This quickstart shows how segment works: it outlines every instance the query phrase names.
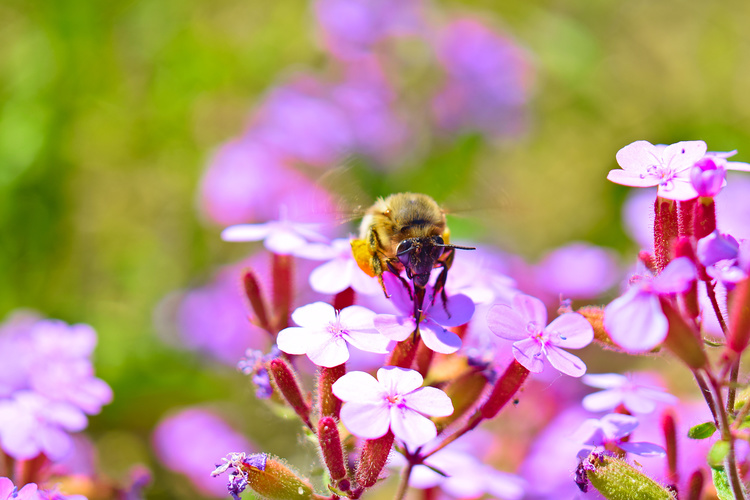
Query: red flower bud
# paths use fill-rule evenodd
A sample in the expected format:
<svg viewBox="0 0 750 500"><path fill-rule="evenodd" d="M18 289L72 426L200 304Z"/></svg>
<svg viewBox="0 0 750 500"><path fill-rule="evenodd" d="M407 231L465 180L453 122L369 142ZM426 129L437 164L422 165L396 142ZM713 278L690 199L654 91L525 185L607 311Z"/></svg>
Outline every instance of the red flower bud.
<svg viewBox="0 0 750 500"><path fill-rule="evenodd" d="M287 402L308 427L312 427L310 420L310 408L304 398L296 376L290 364L285 359L277 358L268 363L268 370L274 383Z"/></svg>
<svg viewBox="0 0 750 500"><path fill-rule="evenodd" d="M330 476L332 480L338 483L342 479L346 478L347 474L342 446L336 421L330 417L322 417L318 423L318 436L320 447L324 461L329 471Z"/></svg>

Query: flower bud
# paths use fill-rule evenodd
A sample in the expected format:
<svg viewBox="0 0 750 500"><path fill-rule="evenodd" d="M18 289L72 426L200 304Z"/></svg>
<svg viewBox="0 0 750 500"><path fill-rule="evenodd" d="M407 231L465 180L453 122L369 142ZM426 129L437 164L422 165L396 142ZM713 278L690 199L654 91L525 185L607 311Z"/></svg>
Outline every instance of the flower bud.
<svg viewBox="0 0 750 500"><path fill-rule="evenodd" d="M691 369L698 369L703 367L707 364L707 359L703 347L703 343L698 334L682 317L667 298L663 297L659 297L662 310L668 321L668 332L664 344L669 350L688 365Z"/></svg>
<svg viewBox="0 0 750 500"><path fill-rule="evenodd" d="M308 427L312 427L309 417L310 415L310 408L304 398L296 376L290 364L285 359L277 358L269 362L268 369L274 383L287 402Z"/></svg>
<svg viewBox="0 0 750 500"><path fill-rule="evenodd" d="M747 346L750 338L750 278L746 278L738 283L732 293L729 303L729 320L727 342L727 347L735 353L739 354L743 352Z"/></svg>
<svg viewBox="0 0 750 500"><path fill-rule="evenodd" d="M689 481L687 495L685 500L700 500L703 498L702 493L705 480L702 469L698 469L692 473Z"/></svg>
<svg viewBox="0 0 750 500"><path fill-rule="evenodd" d="M480 409L482 418L487 419L493 418L512 397L516 394L523 384L529 374L529 370L523 366L514 359L513 361L500 378L497 380L491 393L487 400Z"/></svg>
<svg viewBox="0 0 750 500"><path fill-rule="evenodd" d="M277 332L289 326L289 319L291 312L292 288L292 270L293 258L289 255L273 254L272 267L273 299L275 324Z"/></svg>
<svg viewBox="0 0 750 500"><path fill-rule="evenodd" d="M591 485L595 487L606 499L638 499L661 500L674 500L674 495L666 488L647 476L642 472L621 459L605 455L598 455L592 454L586 471L586 475Z"/></svg>
<svg viewBox="0 0 750 500"><path fill-rule="evenodd" d="M313 490L309 481L300 477L284 465L280 461L265 454L259 454L247 458L243 463L242 469L247 475L247 483L250 488L263 497L273 500L303 500L312 498Z"/></svg>
<svg viewBox="0 0 750 500"><path fill-rule="evenodd" d="M323 367L320 368L318 384L318 396L319 412L320 416L329 416L338 419L340 414L342 403L338 398L333 395L331 387L339 378L346 374L346 369L344 364L329 368Z"/></svg>
<svg viewBox="0 0 750 500"><path fill-rule="evenodd" d="M324 461L329 471L330 476L333 481L337 482L345 478L347 474L342 446L336 421L330 417L322 417L318 423L318 436L320 447Z"/></svg>
<svg viewBox="0 0 750 500"><path fill-rule="evenodd" d="M413 362L417 351L418 342L414 342L414 338L410 337L396 344L396 345L389 356L386 363L387 366L395 366L410 369Z"/></svg>
<svg viewBox="0 0 750 500"><path fill-rule="evenodd" d="M694 222L695 206L697 202L697 198L692 198L694 199L678 202L678 233L680 237L689 237L693 235L694 229Z"/></svg>
<svg viewBox="0 0 750 500"><path fill-rule="evenodd" d="M660 273L672 259L673 244L678 235L678 215L676 202L665 198L657 197L655 202L654 237L655 260L656 268Z"/></svg>
<svg viewBox="0 0 750 500"><path fill-rule="evenodd" d="M604 314L604 310L602 307L594 306L585 306L576 311L587 319L591 325L594 331L594 339L601 347L619 351L623 350L618 345L614 343L603 325Z"/></svg>
<svg viewBox="0 0 750 500"><path fill-rule="evenodd" d="M671 411L667 410L661 415L661 425L665 440L665 447L667 458L667 462L668 480L671 485L677 485L679 478L677 468L677 448L676 425L674 415Z"/></svg>
<svg viewBox="0 0 750 500"><path fill-rule="evenodd" d="M245 269L243 275L243 286L246 296L255 315L255 320L259 326L269 332L274 333L268 317L266 305L263 299L259 284L254 272L250 269Z"/></svg>
<svg viewBox="0 0 750 500"><path fill-rule="evenodd" d="M693 280L687 290L680 294L680 298L684 307L685 311L691 319L696 320L700 315L700 309L698 300L697 281ZM687 257L697 268L701 277L705 274L705 269L698 260L696 255L690 238L682 237L677 240L675 251L675 257Z"/></svg>
<svg viewBox="0 0 750 500"><path fill-rule="evenodd" d="M713 198L701 197L696 204L695 208L694 223L694 235L697 240L705 237L712 233L716 228L716 220L715 203Z"/></svg>
<svg viewBox="0 0 750 500"><path fill-rule="evenodd" d="M443 387L444 392L449 396L454 407L454 411L451 415L444 417L437 417L433 419L439 433L451 424L461 418L477 403L483 392L487 384L487 376L481 371L474 371L465 374Z"/></svg>
<svg viewBox="0 0 750 500"><path fill-rule="evenodd" d="M726 169L721 165L717 165L712 158L705 157L694 164L690 172L691 184L698 193L700 197L715 197L720 191L724 182L726 174Z"/></svg>
<svg viewBox="0 0 750 500"><path fill-rule="evenodd" d="M393 433L389 430L384 436L378 438L365 441L357 466L356 479L357 485L361 488L368 488L374 485L377 481L387 461L394 439Z"/></svg>

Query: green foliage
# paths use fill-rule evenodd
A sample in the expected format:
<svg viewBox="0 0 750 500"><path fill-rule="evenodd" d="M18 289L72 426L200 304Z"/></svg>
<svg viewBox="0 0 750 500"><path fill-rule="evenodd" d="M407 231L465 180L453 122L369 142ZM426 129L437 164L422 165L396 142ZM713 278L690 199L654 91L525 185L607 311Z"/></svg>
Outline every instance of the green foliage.
<svg viewBox="0 0 750 500"><path fill-rule="evenodd" d="M713 422L703 422L705 423L698 424L690 428L688 432L688 437L691 439L697 439L695 440L705 439L710 437L716 432L717 428Z"/></svg>
<svg viewBox="0 0 750 500"><path fill-rule="evenodd" d="M673 500L674 496L670 491L628 463L623 460L609 456L601 456L597 458L590 458L591 462L594 466L594 470L587 470L587 476L592 485L608 500Z"/></svg>
<svg viewBox="0 0 750 500"><path fill-rule="evenodd" d="M707 460L709 464L712 468L723 468L724 460L730 448L730 443L723 440L719 440L713 444L707 456Z"/></svg>

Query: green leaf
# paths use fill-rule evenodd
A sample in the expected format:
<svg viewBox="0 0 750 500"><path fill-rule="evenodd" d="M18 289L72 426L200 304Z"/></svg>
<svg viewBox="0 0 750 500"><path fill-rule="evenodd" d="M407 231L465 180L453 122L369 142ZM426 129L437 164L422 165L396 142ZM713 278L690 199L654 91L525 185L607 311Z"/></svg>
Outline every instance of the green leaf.
<svg viewBox="0 0 750 500"><path fill-rule="evenodd" d="M703 422L705 423L698 424L690 428L688 432L688 438L699 440L708 438L716 432L717 428L713 422Z"/></svg>
<svg viewBox="0 0 750 500"><path fill-rule="evenodd" d="M720 469L712 468L712 475L713 481L719 500L734 500L734 496L731 490L726 472L724 469Z"/></svg>
<svg viewBox="0 0 750 500"><path fill-rule="evenodd" d="M594 466L594 470L587 470L587 476L591 484L608 500L674 500L674 495L667 489L646 475L638 469L623 460L608 456L592 456L590 463Z"/></svg>
<svg viewBox="0 0 750 500"><path fill-rule="evenodd" d="M723 468L724 459L729 451L729 447L730 445L728 441L722 440L715 442L708 454L707 458L709 465L713 468Z"/></svg>

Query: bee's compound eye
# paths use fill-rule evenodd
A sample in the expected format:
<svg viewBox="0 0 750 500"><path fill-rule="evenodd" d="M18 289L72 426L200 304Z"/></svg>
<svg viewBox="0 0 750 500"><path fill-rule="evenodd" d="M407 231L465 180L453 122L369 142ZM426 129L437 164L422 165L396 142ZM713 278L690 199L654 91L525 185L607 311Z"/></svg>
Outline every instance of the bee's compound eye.
<svg viewBox="0 0 750 500"><path fill-rule="evenodd" d="M444 243L442 236L438 235L433 237L434 243L438 245L443 245Z"/></svg>
<svg viewBox="0 0 750 500"><path fill-rule="evenodd" d="M410 240L405 240L401 242L400 242L397 248L396 254L399 256L403 255L407 253L411 250L413 246L413 242Z"/></svg>

